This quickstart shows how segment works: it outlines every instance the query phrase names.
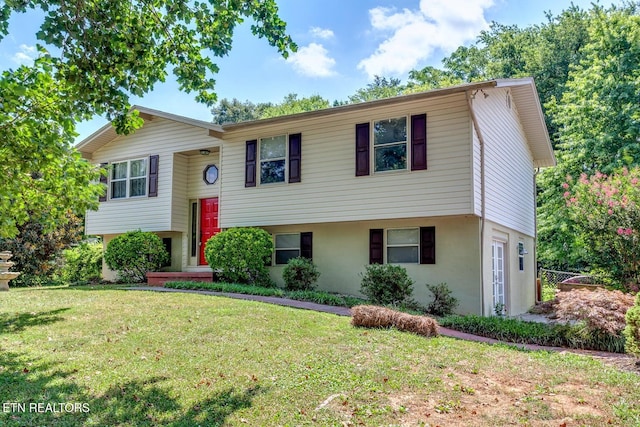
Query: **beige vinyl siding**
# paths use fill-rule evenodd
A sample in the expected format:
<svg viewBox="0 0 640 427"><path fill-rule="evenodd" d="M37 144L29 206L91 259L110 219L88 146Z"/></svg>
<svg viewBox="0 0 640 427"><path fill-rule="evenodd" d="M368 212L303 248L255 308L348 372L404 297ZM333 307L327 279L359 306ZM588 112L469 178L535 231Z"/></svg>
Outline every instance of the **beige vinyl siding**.
<svg viewBox="0 0 640 427"><path fill-rule="evenodd" d="M187 199L197 199L217 197L219 193L222 171L220 166L219 151L212 151L210 155L206 156L202 155L193 155L188 158L188 164L189 172L188 177L187 194L186 192ZM218 169L218 180L213 184L206 184L203 179L203 175L204 169L209 165L216 165Z"/></svg>
<svg viewBox="0 0 640 427"><path fill-rule="evenodd" d="M252 127L225 135L226 141L222 159L225 169L222 191L221 217L222 227L237 226L289 224L467 214L472 213L471 141L470 122L465 97L461 94L435 99L410 102L400 106L387 106L328 116L295 120L283 123ZM428 169L424 171L399 171L376 173L362 177L355 177L355 125L361 122L427 113L427 143ZM282 134L302 133L302 183L271 184L248 188L244 188L245 158L245 141Z"/></svg>
<svg viewBox="0 0 640 427"><path fill-rule="evenodd" d="M150 121L146 121L143 127L131 135L119 136L92 154L91 162L99 164L159 155L159 166L158 197L148 197L112 200L100 203L98 211L87 212L86 224L86 233L99 235L106 234L116 234L136 229L147 231L186 231L187 206L179 207L185 199L186 190L185 159L178 153L219 146L220 141L207 135L209 130L160 118L156 118Z"/></svg>
<svg viewBox="0 0 640 427"><path fill-rule="evenodd" d="M473 105L485 145L485 174L486 218L497 223L530 236L535 236L535 208L533 180L534 174L533 159L520 123L514 101L508 106L508 88L488 90L489 97L477 96L473 101Z"/></svg>
<svg viewBox="0 0 640 427"><path fill-rule="evenodd" d="M473 138L472 150L473 152L473 183L474 181L473 199L474 213L478 216L482 216L482 176L481 153L481 145L476 131L472 128Z"/></svg>
<svg viewBox="0 0 640 427"><path fill-rule="evenodd" d="M186 232L188 228L188 200L186 196L188 183L189 169L189 158L181 154L173 154L172 194L171 200L172 208L171 215L172 221L171 230L176 231Z"/></svg>

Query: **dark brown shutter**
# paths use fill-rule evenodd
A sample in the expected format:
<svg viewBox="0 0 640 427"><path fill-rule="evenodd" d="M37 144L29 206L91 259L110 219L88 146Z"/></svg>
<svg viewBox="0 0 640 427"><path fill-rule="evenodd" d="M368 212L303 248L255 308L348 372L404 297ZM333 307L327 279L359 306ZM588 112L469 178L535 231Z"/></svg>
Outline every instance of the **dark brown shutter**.
<svg viewBox="0 0 640 427"><path fill-rule="evenodd" d="M300 236L300 241L301 257L308 258L306 259L312 260L312 254L313 256L312 247L312 232L303 232Z"/></svg>
<svg viewBox="0 0 640 427"><path fill-rule="evenodd" d="M384 250L384 229L370 229L369 254L369 264L383 264L384 260L383 250Z"/></svg>
<svg viewBox="0 0 640 427"><path fill-rule="evenodd" d="M356 159L355 172L356 176L365 176L370 174L370 140L369 123L362 123L360 124L356 124Z"/></svg>
<svg viewBox="0 0 640 427"><path fill-rule="evenodd" d="M256 187L257 161L257 140L252 140L250 141L246 141L246 151L245 174L245 187Z"/></svg>
<svg viewBox="0 0 640 427"><path fill-rule="evenodd" d="M301 182L301 133L289 135L289 183L294 183Z"/></svg>
<svg viewBox="0 0 640 427"><path fill-rule="evenodd" d="M420 227L420 264L435 264L436 262L435 230L435 227Z"/></svg>
<svg viewBox="0 0 640 427"><path fill-rule="evenodd" d="M104 193L99 196L99 201L102 202L106 202L107 200L108 188L108 168L107 170L108 163L101 163L100 166L101 170L101 174L99 179L99 183L104 184Z"/></svg>
<svg viewBox="0 0 640 427"><path fill-rule="evenodd" d="M149 197L158 197L158 181L159 159L159 155L153 155L149 157Z"/></svg>
<svg viewBox="0 0 640 427"><path fill-rule="evenodd" d="M419 115L415 115L411 117L411 170L423 170L427 169L427 151L426 128L426 114L421 114Z"/></svg>

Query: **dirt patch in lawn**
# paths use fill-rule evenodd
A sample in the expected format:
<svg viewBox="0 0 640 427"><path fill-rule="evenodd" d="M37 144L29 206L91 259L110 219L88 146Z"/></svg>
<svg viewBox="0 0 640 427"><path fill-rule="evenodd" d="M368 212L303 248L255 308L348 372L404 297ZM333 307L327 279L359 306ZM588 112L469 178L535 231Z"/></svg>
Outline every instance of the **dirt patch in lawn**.
<svg viewBox="0 0 640 427"><path fill-rule="evenodd" d="M379 402L379 406L393 412L399 426L472 426L503 425L567 427L584 425L597 426L619 425L611 410L611 397L616 395L616 388L600 384L596 387L580 378L565 379L555 385L545 376L537 377L533 374L531 380L522 380L523 376L511 374L507 371L475 373L454 368L445 368L439 376L437 391L400 391L386 395L386 403ZM328 406L333 410L342 414L345 426L366 424L359 406L344 396L332 401Z"/></svg>

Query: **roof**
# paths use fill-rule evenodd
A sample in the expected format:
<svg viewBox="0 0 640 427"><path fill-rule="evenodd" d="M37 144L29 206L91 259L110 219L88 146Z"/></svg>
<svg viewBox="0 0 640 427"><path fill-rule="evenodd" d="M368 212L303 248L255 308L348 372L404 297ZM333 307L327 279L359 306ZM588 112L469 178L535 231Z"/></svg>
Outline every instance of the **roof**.
<svg viewBox="0 0 640 427"><path fill-rule="evenodd" d="M190 118L149 108L135 105L130 109L139 111L141 117L146 121L157 117L202 128L209 131L210 135L220 134L224 131L221 126L213 123ZM111 123L107 123L95 132L78 143L75 147L83 154L88 154L92 153L119 136Z"/></svg>
<svg viewBox="0 0 640 427"><path fill-rule="evenodd" d="M312 111L265 119L228 124L220 126L211 122L207 122L139 106L131 107L138 110L143 119L148 120L158 117L203 128L209 131L209 135L222 138L225 131L235 131L262 125L282 123L294 120L328 116L377 107L468 92L484 88L501 87L509 87L523 126L533 157L534 167L546 167L555 165L555 159L544 117L533 78L520 78L518 79L498 79L464 84L417 93ZM76 148L84 154L92 153L118 136L111 124L107 124L78 144Z"/></svg>

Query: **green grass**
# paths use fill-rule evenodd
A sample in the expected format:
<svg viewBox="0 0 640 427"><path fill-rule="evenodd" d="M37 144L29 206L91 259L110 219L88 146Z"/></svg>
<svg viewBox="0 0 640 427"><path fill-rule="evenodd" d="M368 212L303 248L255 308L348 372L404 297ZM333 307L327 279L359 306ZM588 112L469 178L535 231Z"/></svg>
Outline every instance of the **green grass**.
<svg viewBox="0 0 640 427"><path fill-rule="evenodd" d="M65 288L14 289L0 295L0 417L2 426L174 426L367 425L560 425L565 418L573 418L572 425L621 426L637 421L640 383L638 375L617 370L591 358L569 354L519 351L506 346L490 346L441 337L429 339L393 330L370 330L351 327L347 317L206 295L125 291L115 287L77 287ZM44 411L48 405L78 404L90 412L30 412L29 404L39 404ZM26 405L26 411L11 409L10 403Z"/></svg>
<svg viewBox="0 0 640 427"><path fill-rule="evenodd" d="M351 307L366 303L364 299L348 295L334 294L321 291L307 290L288 291L282 288L270 287L272 288L245 284L240 284L217 282L214 283L206 282L177 281L165 283L164 287L177 289L200 290L205 290L230 293L238 293L250 295L267 296L271 296L318 303L319 304L344 307Z"/></svg>

